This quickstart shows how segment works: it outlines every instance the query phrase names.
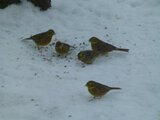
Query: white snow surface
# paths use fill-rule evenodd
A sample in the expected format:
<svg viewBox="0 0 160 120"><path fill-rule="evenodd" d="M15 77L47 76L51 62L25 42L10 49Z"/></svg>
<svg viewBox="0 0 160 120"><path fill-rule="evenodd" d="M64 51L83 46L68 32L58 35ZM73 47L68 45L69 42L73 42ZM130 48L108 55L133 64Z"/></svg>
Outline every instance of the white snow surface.
<svg viewBox="0 0 160 120"><path fill-rule="evenodd" d="M25 0L23 0L21 5L12 5L3 10L0 10L0 120L160 120L160 52L160 1L158 0L52 0L52 7L46 11L39 11L39 8L34 6ZM95 36L116 46L130 49L129 53L116 52L112 52L105 56L101 56L96 59L92 65L85 65L77 59L77 53L82 50L86 50L91 49L88 39L93 36ZM54 45L49 45L38 50L33 41L22 41L22 39L41 32L47 31L49 29L54 29L56 33L56 38L60 40L76 46L66 58L58 57L55 52ZM92 80L111 86L121 87L122 90L110 92L101 98L90 101L92 97L85 86L86 82ZM56 42L53 39L51 44ZM80 44L84 42L86 44Z"/></svg>

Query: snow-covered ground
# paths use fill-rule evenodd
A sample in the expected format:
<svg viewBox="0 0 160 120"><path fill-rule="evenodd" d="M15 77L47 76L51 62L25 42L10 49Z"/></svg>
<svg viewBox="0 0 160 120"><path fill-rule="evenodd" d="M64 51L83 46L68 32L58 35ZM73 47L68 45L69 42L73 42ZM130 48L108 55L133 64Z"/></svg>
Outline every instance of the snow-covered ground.
<svg viewBox="0 0 160 120"><path fill-rule="evenodd" d="M51 9L43 12L39 11L39 8L35 7L30 3L24 0L21 5L12 5L3 10L0 10L0 97L0 120L141 120L160 120L160 78L160 46L160 0L53 0ZM83 65L77 58L77 53L82 50L91 49L88 40L91 36L95 36L114 45L130 49L129 53L113 52L106 56L101 56L91 65ZM72 45L76 45L78 47L71 51L70 55L66 58L57 57L55 54L54 46L50 45L38 51L33 41L21 42L22 39L34 34L46 31L49 29L54 29L56 33L57 38ZM111 86L117 86L123 89L119 91L112 91L100 99L90 100L92 97L88 92L85 85L88 80L93 80ZM86 44L79 44L84 42Z"/></svg>

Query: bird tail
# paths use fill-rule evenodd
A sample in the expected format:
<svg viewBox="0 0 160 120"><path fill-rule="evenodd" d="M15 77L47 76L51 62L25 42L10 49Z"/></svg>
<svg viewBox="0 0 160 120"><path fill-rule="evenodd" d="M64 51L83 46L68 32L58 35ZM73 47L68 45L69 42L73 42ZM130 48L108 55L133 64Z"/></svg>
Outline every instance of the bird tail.
<svg viewBox="0 0 160 120"><path fill-rule="evenodd" d="M116 87L110 87L110 89L120 89L122 88Z"/></svg>
<svg viewBox="0 0 160 120"><path fill-rule="evenodd" d="M116 48L115 50L127 52L129 52L129 49L120 48Z"/></svg>
<svg viewBox="0 0 160 120"><path fill-rule="evenodd" d="M32 38L30 37L28 38L22 39L22 41L28 40L32 40Z"/></svg>

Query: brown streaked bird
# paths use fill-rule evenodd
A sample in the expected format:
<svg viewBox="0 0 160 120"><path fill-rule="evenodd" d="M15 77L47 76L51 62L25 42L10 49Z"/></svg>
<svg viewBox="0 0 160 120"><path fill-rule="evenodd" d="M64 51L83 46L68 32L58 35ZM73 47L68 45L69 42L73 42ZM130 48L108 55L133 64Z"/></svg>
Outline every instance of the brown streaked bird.
<svg viewBox="0 0 160 120"><path fill-rule="evenodd" d="M40 33L32 36L28 38L22 39L25 40L33 40L36 44L38 48L41 46L45 46L49 44L51 42L53 34L54 36L55 34L54 30L51 29L45 32Z"/></svg>
<svg viewBox="0 0 160 120"><path fill-rule="evenodd" d="M92 64L93 62L99 54L95 51L91 50L87 50L83 51L80 51L77 56L78 56L78 59L84 63L88 64Z"/></svg>
<svg viewBox="0 0 160 120"><path fill-rule="evenodd" d="M92 80L90 82L89 80L86 84L86 85L88 88L89 93L94 96L94 98L98 97L102 97L103 96L108 92L111 90L117 90L122 88L116 87L110 87L106 85L96 82Z"/></svg>
<svg viewBox="0 0 160 120"><path fill-rule="evenodd" d="M129 52L129 49L119 48L110 44L103 41L96 37L91 37L89 40L89 41L91 44L92 50L96 51L102 54L104 54L110 52L114 50L120 51Z"/></svg>
<svg viewBox="0 0 160 120"><path fill-rule="evenodd" d="M71 46L69 44L58 41L57 40L55 47L56 52L59 54L64 55L62 54L67 54L69 51Z"/></svg>

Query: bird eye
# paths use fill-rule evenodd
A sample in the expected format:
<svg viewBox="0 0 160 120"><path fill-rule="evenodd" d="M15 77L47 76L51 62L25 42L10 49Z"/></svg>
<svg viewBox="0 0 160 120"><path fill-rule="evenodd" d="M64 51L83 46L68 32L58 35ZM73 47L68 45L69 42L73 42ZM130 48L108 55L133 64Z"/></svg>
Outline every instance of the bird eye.
<svg viewBox="0 0 160 120"><path fill-rule="evenodd" d="M94 87L94 84L93 83L89 83L90 88L91 87Z"/></svg>
<svg viewBox="0 0 160 120"><path fill-rule="evenodd" d="M86 52L86 56L91 56L90 52Z"/></svg>

